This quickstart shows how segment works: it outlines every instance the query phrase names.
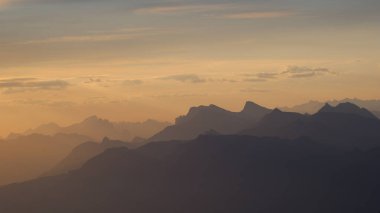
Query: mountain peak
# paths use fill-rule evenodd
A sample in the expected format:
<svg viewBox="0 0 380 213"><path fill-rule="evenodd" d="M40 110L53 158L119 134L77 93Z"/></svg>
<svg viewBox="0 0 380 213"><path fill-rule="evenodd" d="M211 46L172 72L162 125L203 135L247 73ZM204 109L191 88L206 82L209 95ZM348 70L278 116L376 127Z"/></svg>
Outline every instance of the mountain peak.
<svg viewBox="0 0 380 213"><path fill-rule="evenodd" d="M247 101L244 106L243 110L240 113L242 116L251 118L252 119L256 120L256 121L260 119L271 112L271 110L257 104L251 101Z"/></svg>
<svg viewBox="0 0 380 213"><path fill-rule="evenodd" d="M282 112L279 108L275 108L272 112L273 113L282 113Z"/></svg>
<svg viewBox="0 0 380 213"><path fill-rule="evenodd" d="M328 103L324 103L326 104L321 108L319 112L328 112L334 109L335 108Z"/></svg>
<svg viewBox="0 0 380 213"><path fill-rule="evenodd" d="M244 106L244 107L242 111L245 112L243 111L259 110L266 109L266 108L259 105L251 101L247 101Z"/></svg>
<svg viewBox="0 0 380 213"><path fill-rule="evenodd" d="M346 103L341 103L334 107L327 103L326 104L324 107L322 107L318 113L338 113L353 114L358 115L363 117L372 118L376 118L377 120L377 117L371 113L371 112L364 108L360 108L360 107L354 104L349 102L344 102Z"/></svg>

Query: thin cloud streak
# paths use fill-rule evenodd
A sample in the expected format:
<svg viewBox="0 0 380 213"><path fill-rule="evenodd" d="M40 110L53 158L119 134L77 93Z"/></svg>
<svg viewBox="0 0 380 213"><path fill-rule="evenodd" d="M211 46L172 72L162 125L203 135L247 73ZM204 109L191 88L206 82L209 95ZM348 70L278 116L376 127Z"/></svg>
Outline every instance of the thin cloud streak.
<svg viewBox="0 0 380 213"><path fill-rule="evenodd" d="M222 17L229 19L234 19L238 20L245 19L263 19L278 18L289 17L294 15L294 13L288 12L245 12L241 13L229 14Z"/></svg>
<svg viewBox="0 0 380 213"><path fill-rule="evenodd" d="M178 75L173 75L157 78L160 80L172 80L181 82L198 83L202 83L206 82L206 80L202 78L197 75L193 74L180 74Z"/></svg>
<svg viewBox="0 0 380 213"><path fill-rule="evenodd" d="M323 67L315 68L308 67L302 66L304 67L298 66L289 66L282 74L288 75L289 78L307 78L324 75L327 74L336 74L327 68L321 68Z"/></svg>
<svg viewBox="0 0 380 213"><path fill-rule="evenodd" d="M70 43L93 42L103 42L112 41L129 40L141 38L147 36L156 35L170 32L166 29L144 28L132 28L130 29L123 29L107 32L101 32L101 31L84 35L78 35L64 36L52 37L44 39L35 40L27 41L20 44L40 44L63 43Z"/></svg>
<svg viewBox="0 0 380 213"><path fill-rule="evenodd" d="M143 8L139 8L134 11L137 14L153 14L162 15L166 14L193 13L216 11L225 10L230 8L234 6L231 4L198 4L196 5L179 5L161 6L147 7Z"/></svg>
<svg viewBox="0 0 380 213"><path fill-rule="evenodd" d="M4 93L12 93L23 92L33 90L61 90L66 88L70 85L68 82L61 80L45 80L34 78L14 78L10 79L1 79L0 82L0 90L4 90Z"/></svg>

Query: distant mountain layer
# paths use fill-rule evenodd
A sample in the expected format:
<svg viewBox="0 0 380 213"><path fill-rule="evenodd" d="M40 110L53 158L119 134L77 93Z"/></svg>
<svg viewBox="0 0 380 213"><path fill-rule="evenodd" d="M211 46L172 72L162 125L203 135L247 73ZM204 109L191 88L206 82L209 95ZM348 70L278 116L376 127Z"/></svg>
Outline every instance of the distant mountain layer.
<svg viewBox="0 0 380 213"><path fill-rule="evenodd" d="M339 100L327 101L330 105L335 106L341 103L348 103L346 102L352 103L361 107L363 107L374 113L374 114L380 118L380 100L370 100L350 99L342 99L344 100ZM283 107L280 109L284 111L293 112L306 113L313 114L319 111L320 108L324 106L325 102L314 101L310 101L310 102L292 107Z"/></svg>
<svg viewBox="0 0 380 213"><path fill-rule="evenodd" d="M271 213L284 212L295 213L380 212L380 148L364 151L342 152L328 146L304 139L288 140L242 136L214 136L208 135L189 142L162 142L152 143L135 150L122 148L109 150L89 161L80 170L64 175L36 180L0 188L0 212L13 213L81 213L85 212L98 213L110 212L117 213L127 212L142 213L160 212L173 213L203 213L260 212Z"/></svg>
<svg viewBox="0 0 380 213"><path fill-rule="evenodd" d="M271 110L248 101L241 112L233 112L226 110L214 105L194 107L190 109L187 115L178 117L174 125L166 128L149 139L152 141L179 140L187 140L196 138L197 136L206 132L213 131L222 134L232 134L248 128L257 123L262 117L271 112Z"/></svg>
<svg viewBox="0 0 380 213"><path fill-rule="evenodd" d="M315 115L305 115L296 113L284 112L276 109L266 116L254 127L239 133L245 135L266 136L294 139L300 137L308 137L320 142L342 148L361 148L366 149L378 146L380 142L380 120L367 110L350 103L343 103L334 107L328 104L323 107Z"/></svg>
<svg viewBox="0 0 380 213"><path fill-rule="evenodd" d="M0 141L0 185L10 184L9 183L25 181L31 179L41 176L45 172L54 166L66 156L69 154L72 149L80 144L90 140L88 137L75 134L59 134L52 136L33 134L34 135L23 136L19 136L13 139L11 139Z"/></svg>
<svg viewBox="0 0 380 213"><path fill-rule="evenodd" d="M101 143L93 142L88 142L81 144L74 148L68 156L64 158L61 162L46 173L42 176L52 176L62 174L81 168L87 161L109 149L114 148L126 147L131 148L137 148L136 146L142 145L142 143L138 143L136 142L130 143L119 141L111 140L105 137Z"/></svg>
<svg viewBox="0 0 380 213"><path fill-rule="evenodd" d="M112 122L108 120L99 118L95 116L91 116L83 121L66 127L61 127L56 124L52 123L42 125L34 129L26 131L24 134L40 134L53 135L59 133L74 133L88 136L96 140L100 141L105 137L109 137L114 139L126 141L132 140L137 137L140 138L148 138L170 125L169 123L165 122L161 122L153 120L148 120L144 122L140 123L124 122Z"/></svg>

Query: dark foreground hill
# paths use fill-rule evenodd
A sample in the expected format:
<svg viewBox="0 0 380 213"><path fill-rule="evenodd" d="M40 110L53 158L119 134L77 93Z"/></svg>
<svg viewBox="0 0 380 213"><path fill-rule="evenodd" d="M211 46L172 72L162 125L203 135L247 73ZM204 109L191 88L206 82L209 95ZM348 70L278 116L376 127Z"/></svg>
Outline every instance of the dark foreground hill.
<svg viewBox="0 0 380 213"><path fill-rule="evenodd" d="M343 213L372 212L376 213L380 211L380 150L342 152L306 139L286 140L245 136L214 136L208 135L189 142L159 142L146 145L136 150L122 148L109 150L89 161L79 170L66 175L46 178L0 188L0 212L9 213L102 213L106 212L119 213L129 212L138 213L195 213L208 213L212 212L225 213L237 212L242 213L258 212L263 213L277 213L281 212L292 213Z"/></svg>

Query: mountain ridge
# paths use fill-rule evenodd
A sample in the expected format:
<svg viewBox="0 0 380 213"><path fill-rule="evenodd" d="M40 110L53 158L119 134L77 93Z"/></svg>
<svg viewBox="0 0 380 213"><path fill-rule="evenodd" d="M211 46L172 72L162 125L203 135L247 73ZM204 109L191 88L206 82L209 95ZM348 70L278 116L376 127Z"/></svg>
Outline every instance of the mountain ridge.
<svg viewBox="0 0 380 213"><path fill-rule="evenodd" d="M212 130L222 134L232 134L249 127L253 125L257 122L264 116L269 113L271 110L248 101L240 112L232 112L212 104L208 106L203 105L196 107L191 107L186 115L177 117L175 124L166 128L149 139L149 141L158 141L179 139L184 140L194 139L199 135L205 132Z"/></svg>

